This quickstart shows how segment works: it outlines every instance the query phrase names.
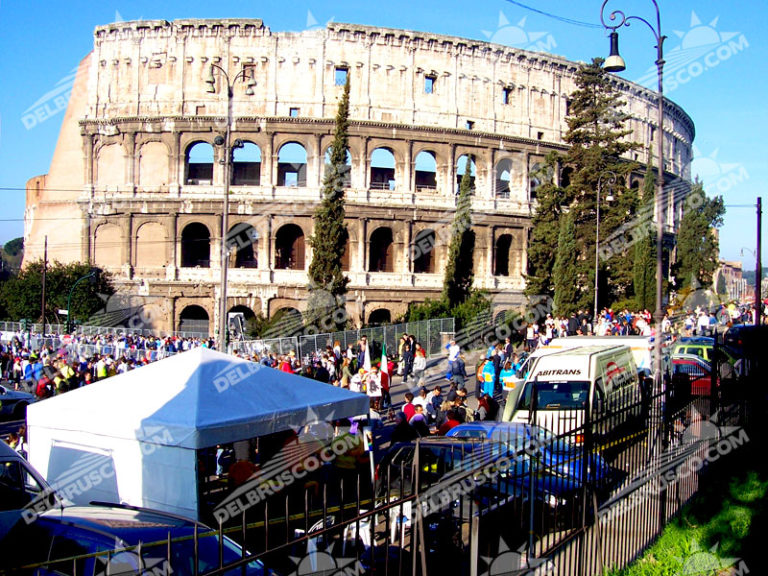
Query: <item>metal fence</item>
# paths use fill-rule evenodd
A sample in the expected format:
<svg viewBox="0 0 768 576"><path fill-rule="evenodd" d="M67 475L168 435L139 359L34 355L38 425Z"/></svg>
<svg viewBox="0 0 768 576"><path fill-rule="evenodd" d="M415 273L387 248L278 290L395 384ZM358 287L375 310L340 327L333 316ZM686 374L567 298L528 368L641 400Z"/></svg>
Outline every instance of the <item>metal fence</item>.
<svg viewBox="0 0 768 576"><path fill-rule="evenodd" d="M388 353L393 354L397 352L399 341L403 334L412 334L430 356L441 352L446 340L454 334L455 318L441 318L405 323L372 327L338 332L297 336L288 338L241 341L230 343L229 350L250 354L260 354L265 351L281 354L285 354L292 350L302 358L307 358L313 354L325 351L327 346L333 347L337 341L344 351L349 344L356 345L362 336L366 336L369 341L375 343L379 349L385 342Z"/></svg>
<svg viewBox="0 0 768 576"><path fill-rule="evenodd" d="M189 331L164 331L145 328L127 328L111 326L76 325L75 334L90 335L111 334L122 333L134 335L163 337L170 336L185 338L195 338L206 339L209 335L208 330ZM42 337L43 325L39 323L29 324L27 330L23 331L21 322L0 321L0 333L28 333L38 337ZM66 324L46 323L46 334L68 334Z"/></svg>

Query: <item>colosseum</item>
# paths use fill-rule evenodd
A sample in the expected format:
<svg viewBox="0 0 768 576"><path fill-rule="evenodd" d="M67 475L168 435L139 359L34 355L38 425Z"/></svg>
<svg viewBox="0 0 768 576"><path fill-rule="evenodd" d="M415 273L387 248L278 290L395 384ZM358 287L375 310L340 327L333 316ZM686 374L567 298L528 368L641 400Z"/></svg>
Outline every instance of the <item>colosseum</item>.
<svg viewBox="0 0 768 576"><path fill-rule="evenodd" d="M472 207L476 234L475 285L492 293L497 311L522 304L528 240L538 183L537 168L548 152L565 150L566 115L578 64L556 56L456 37L338 23L301 33L273 32L259 19L119 22L95 29L93 50L81 62L48 174L30 179L27 188L25 243L27 260L41 258L46 236L51 260L88 261L113 273L119 293L140 297L157 330L209 329L218 325L222 235L237 242L228 259L227 310L271 316L281 309L304 310L314 209L318 205L339 96L350 78L350 169L346 192L349 241L343 265L350 279L348 313L356 324L390 321L404 313L409 303L440 294L458 183L471 156L475 191ZM693 121L678 105L665 101L665 175L686 180L694 134ZM632 138L648 147L655 139L656 93L616 77L632 118ZM230 186L225 185L225 144L229 116L233 149ZM680 213L681 196L669 196L666 227L671 232ZM229 194L228 230L223 229L224 194ZM633 159L646 162L645 152L636 152Z"/></svg>

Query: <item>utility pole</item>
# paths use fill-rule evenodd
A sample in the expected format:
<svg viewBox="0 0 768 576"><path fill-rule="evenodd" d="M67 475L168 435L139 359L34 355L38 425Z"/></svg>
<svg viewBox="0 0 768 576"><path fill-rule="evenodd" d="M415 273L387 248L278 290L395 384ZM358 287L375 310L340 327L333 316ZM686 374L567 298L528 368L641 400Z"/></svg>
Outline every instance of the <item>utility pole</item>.
<svg viewBox="0 0 768 576"><path fill-rule="evenodd" d="M757 235L756 258L755 287L755 298L754 302L755 312L755 325L761 324L762 320L761 315L762 309L761 286L762 276L761 253L761 224L762 206L761 197L758 197L756 209L757 213Z"/></svg>
<svg viewBox="0 0 768 576"><path fill-rule="evenodd" d="M42 300L41 304L42 328L42 337L45 338L46 328L46 285L47 263L47 234L44 241L44 259L42 275Z"/></svg>

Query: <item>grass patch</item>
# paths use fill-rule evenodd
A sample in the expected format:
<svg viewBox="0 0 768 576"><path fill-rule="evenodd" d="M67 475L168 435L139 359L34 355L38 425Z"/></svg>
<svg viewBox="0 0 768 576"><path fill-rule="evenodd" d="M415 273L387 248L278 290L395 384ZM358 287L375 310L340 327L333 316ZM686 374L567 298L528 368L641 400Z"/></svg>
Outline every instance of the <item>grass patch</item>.
<svg viewBox="0 0 768 576"><path fill-rule="evenodd" d="M768 481L765 475L753 469L734 477L714 478L693 502L684 508L679 516L668 524L656 542L635 562L622 570L609 573L614 576L639 576L711 574L728 574L730 567L738 568L750 542L750 532L754 535L756 521L764 511ZM744 562L747 568L756 573L757 567Z"/></svg>

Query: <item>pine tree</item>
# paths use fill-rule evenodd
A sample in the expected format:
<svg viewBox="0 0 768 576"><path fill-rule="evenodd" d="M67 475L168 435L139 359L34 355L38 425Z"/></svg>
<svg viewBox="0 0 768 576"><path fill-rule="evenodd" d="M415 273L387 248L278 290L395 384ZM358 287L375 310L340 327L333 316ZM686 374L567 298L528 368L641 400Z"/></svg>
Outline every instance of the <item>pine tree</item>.
<svg viewBox="0 0 768 576"><path fill-rule="evenodd" d="M632 233L643 235L634 245L634 261L633 272L635 303L637 310L655 310L656 269L656 236L653 219L655 200L655 181L652 160L649 160L643 182L642 203L638 215L638 221L642 226Z"/></svg>
<svg viewBox="0 0 768 576"><path fill-rule="evenodd" d="M346 325L346 293L349 280L342 271L342 259L347 245L348 231L345 222L345 204L344 177L349 168L347 164L349 115L349 75L338 107L334 139L331 146L330 163L327 167L323 183L323 198L314 215L314 232L310 240L313 251L312 260L308 272L310 282L305 324L322 331L343 330Z"/></svg>
<svg viewBox="0 0 768 576"><path fill-rule="evenodd" d="M471 172L472 156L467 156L465 171L461 179L456 210L452 226L452 233L444 279L443 297L451 308L463 303L471 293L473 281L473 255L475 243L475 234L472 228L471 209L472 195Z"/></svg>
<svg viewBox="0 0 768 576"><path fill-rule="evenodd" d="M719 264L719 242L716 228L722 227L725 210L722 195L711 199L706 196L702 183L696 180L686 201L686 209L680 223L677 239L677 260L673 268L676 286L678 291L695 284L699 286L712 287L713 275Z"/></svg>
<svg viewBox="0 0 768 576"><path fill-rule="evenodd" d="M578 252L575 237L575 226L572 213L566 213L561 219L558 237L557 249L553 272L554 280L554 308L559 315L568 316L579 309L577 301L579 296L579 288L576 283L577 275L577 262Z"/></svg>
<svg viewBox="0 0 768 576"><path fill-rule="evenodd" d="M571 146L563 159L564 164L572 169L570 183L566 189L566 201L570 207L575 226L576 242L575 247L578 251L576 284L579 288L577 299L577 308L591 309L594 301L594 259L596 235L596 191L602 177L603 190L608 179L606 175L612 173L616 175L615 182L610 191L617 200L614 206L601 204L601 238L610 236L616 228L632 219L636 206L632 194L624 185L627 177L638 166L621 158L639 145L625 139L632 131L624 127L630 116L622 111L625 103L614 89L611 80L602 67L602 59L596 58L589 64L581 66L576 77L577 90L571 95L569 115L566 119L569 128L564 138ZM612 271L608 287L611 292L605 300L611 301L625 295L631 282L631 266L625 250L615 253L620 258L611 264Z"/></svg>
<svg viewBox="0 0 768 576"><path fill-rule="evenodd" d="M554 183L550 175L537 190L537 206L533 217L528 252L526 283L524 294L530 298L538 296L547 296L552 297L554 293L554 281L552 272L554 266L561 215L565 191ZM557 153L550 153L547 157L542 171L545 176L553 173L557 165Z"/></svg>

